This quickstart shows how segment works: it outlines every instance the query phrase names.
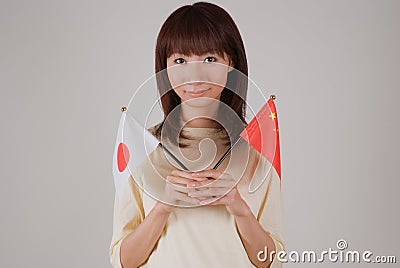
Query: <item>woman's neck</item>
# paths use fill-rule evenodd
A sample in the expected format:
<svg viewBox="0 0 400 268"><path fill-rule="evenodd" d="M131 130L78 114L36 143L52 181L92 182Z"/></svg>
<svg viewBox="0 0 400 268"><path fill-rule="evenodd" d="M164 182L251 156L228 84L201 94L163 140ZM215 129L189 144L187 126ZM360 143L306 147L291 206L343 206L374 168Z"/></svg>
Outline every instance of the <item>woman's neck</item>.
<svg viewBox="0 0 400 268"><path fill-rule="evenodd" d="M205 107L190 107L184 103L183 103L181 107L181 119L186 127L201 128L218 128L219 124L215 121L218 108L218 105L212 105Z"/></svg>
<svg viewBox="0 0 400 268"><path fill-rule="evenodd" d="M218 124L214 121L208 119L202 118L196 118L198 119L194 119L189 122L185 124L185 127L198 128L217 128Z"/></svg>

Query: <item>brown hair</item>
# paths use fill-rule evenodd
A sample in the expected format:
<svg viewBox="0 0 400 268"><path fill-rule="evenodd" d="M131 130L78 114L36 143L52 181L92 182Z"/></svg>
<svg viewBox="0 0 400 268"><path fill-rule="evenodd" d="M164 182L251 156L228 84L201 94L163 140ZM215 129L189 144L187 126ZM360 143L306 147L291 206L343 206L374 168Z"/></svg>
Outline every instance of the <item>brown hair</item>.
<svg viewBox="0 0 400 268"><path fill-rule="evenodd" d="M205 2L198 2L191 5L186 5L179 8L170 14L162 26L158 35L155 52L155 70L158 88L161 99L161 103L164 113L164 120L160 123L152 128L156 136L160 138L163 125L173 126L180 121L175 118L167 117L174 108L178 108L181 101L179 97L173 90L165 71L167 67L167 58L174 53L180 53L186 55L202 55L206 53L215 53L224 58L224 52L225 52L231 65L238 71L229 71L227 83L221 94L220 101L232 108L236 113L242 122L246 124L245 118L246 108L247 82L248 68L244 45L241 36L237 27L230 15L222 8L214 4ZM185 144L179 143L179 146L185 147ZM175 129L181 126L175 125ZM183 133L179 136L184 137ZM237 75L240 71L241 75Z"/></svg>

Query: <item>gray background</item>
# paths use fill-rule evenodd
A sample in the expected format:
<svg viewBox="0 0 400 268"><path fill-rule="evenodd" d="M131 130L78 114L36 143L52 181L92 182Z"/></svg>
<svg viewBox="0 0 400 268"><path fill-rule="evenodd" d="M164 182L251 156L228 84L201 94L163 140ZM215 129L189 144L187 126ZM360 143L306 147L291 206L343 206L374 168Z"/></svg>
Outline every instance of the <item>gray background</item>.
<svg viewBox="0 0 400 268"><path fill-rule="evenodd" d="M109 267L108 250L111 237L114 188L111 170L114 145L122 105L126 105L134 91L153 73L155 40L161 25L170 13L187 1L2 1L0 5L0 106L1 112L0 267ZM396 255L399 260L399 174L399 110L398 106L400 79L400 1L258 1L215 1L230 13L239 27L246 46L251 77L267 95L275 92L280 126L283 186L285 198L286 242L288 250L321 250L336 249L336 240L345 238L351 250L371 250L376 255ZM316 266L349 266L327 262ZM289 264L288 267L310 267L310 264Z"/></svg>

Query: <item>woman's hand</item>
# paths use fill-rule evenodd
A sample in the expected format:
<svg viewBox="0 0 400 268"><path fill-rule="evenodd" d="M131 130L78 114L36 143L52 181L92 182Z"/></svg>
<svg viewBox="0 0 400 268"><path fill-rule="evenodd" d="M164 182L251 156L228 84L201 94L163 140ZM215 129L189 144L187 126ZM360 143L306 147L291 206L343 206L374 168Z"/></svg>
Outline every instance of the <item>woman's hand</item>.
<svg viewBox="0 0 400 268"><path fill-rule="evenodd" d="M245 201L241 197L236 187L236 182L230 174L222 172L212 169L191 173L191 177L201 179L200 181L195 181L188 183L188 187L196 189L196 191L189 191L187 195L201 200L200 204L219 205L225 205L229 213L234 216L248 216L251 212Z"/></svg>
<svg viewBox="0 0 400 268"><path fill-rule="evenodd" d="M164 191L164 195L163 200L172 205L168 205L163 203L162 207L165 212L170 212L174 209L174 205L179 205L180 202L184 202L195 205L199 205L200 200L194 197L189 196L188 194L193 191L197 191L194 188L188 187L189 184L197 181L199 182L205 179L201 178L195 178L191 176L191 172L187 172L179 170L173 170L170 175L166 176L166 183Z"/></svg>

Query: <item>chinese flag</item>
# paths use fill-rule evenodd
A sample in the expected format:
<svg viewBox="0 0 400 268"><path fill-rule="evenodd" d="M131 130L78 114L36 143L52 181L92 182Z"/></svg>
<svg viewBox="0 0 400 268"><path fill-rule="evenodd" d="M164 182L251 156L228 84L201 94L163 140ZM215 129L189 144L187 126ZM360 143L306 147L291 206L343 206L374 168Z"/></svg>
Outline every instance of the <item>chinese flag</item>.
<svg viewBox="0 0 400 268"><path fill-rule="evenodd" d="M241 133L240 136L245 140L253 147L258 151L270 162L271 162L281 180L280 150L278 121L276 109L273 99L275 97L271 97L268 101L246 127Z"/></svg>

